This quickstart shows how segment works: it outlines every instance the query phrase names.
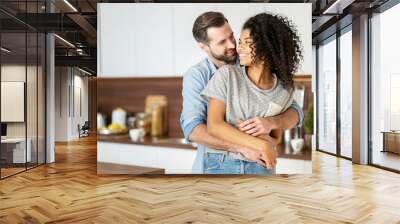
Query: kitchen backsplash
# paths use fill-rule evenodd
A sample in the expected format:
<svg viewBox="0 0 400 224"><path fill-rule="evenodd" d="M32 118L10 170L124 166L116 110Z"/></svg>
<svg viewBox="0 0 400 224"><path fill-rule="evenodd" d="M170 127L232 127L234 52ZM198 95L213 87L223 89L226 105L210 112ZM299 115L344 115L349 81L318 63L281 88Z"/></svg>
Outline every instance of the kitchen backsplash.
<svg viewBox="0 0 400 224"><path fill-rule="evenodd" d="M182 77L163 77L161 78L98 78L97 83L97 111L105 114L110 117L113 109L120 107L124 109L128 112L143 112L145 109L145 104L146 96L151 95L166 95L168 102L168 137L183 137L179 123L179 118L182 106L182 97L181 93L182 89Z"/></svg>
<svg viewBox="0 0 400 224"><path fill-rule="evenodd" d="M109 119L114 108L121 107L128 112L143 112L145 109L145 100L148 95L166 95L168 102L168 137L183 137L179 122L179 119L182 107L182 77L164 77L142 78L134 77L132 78L98 78L97 83L97 111L106 114ZM304 104L304 113L306 114L309 105L313 103L313 95L311 91L311 76L307 75L303 76L295 76L295 85L305 87Z"/></svg>

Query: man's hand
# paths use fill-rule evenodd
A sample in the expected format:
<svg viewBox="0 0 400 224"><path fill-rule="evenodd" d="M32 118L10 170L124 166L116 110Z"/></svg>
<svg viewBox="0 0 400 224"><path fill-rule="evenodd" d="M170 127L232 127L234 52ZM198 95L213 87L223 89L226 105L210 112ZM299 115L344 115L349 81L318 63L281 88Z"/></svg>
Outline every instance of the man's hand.
<svg viewBox="0 0 400 224"><path fill-rule="evenodd" d="M277 163L277 159L276 161L277 155L277 151L272 148L269 147L265 149L263 153L263 161L265 161L266 167L269 169L271 169L275 167Z"/></svg>
<svg viewBox="0 0 400 224"><path fill-rule="evenodd" d="M263 159L265 156L263 151L261 151L254 149L249 148L242 146L235 146L233 150L231 151L235 151L240 153L246 158L259 164L263 166L266 166L266 164Z"/></svg>
<svg viewBox="0 0 400 224"><path fill-rule="evenodd" d="M240 153L246 158L252 161L256 162L260 165L269 168L267 169L271 169L275 167L277 163L277 152L272 148L270 148L274 146L270 145L271 146L262 151L245 147L243 146L236 146L233 150Z"/></svg>
<svg viewBox="0 0 400 224"><path fill-rule="evenodd" d="M262 117L254 117L256 118L252 118L245 121L239 120L237 122L237 126L239 130L253 136L257 137L260 135L269 135L272 130L277 128L276 120L272 117L260 118Z"/></svg>

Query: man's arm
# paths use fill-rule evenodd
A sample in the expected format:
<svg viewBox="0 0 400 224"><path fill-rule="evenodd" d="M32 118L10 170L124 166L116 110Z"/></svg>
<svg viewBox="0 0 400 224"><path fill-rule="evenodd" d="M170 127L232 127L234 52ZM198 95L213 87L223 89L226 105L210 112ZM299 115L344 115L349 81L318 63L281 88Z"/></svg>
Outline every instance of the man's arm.
<svg viewBox="0 0 400 224"><path fill-rule="evenodd" d="M293 108L291 107L283 113L269 118L271 119L273 124L274 124L272 129L289 129L293 128L299 124L299 113Z"/></svg>
<svg viewBox="0 0 400 224"><path fill-rule="evenodd" d="M190 69L184 76L183 81L183 88L182 92L183 100L183 107L180 119L180 124L186 139L211 148L220 149L228 151L238 152L237 151L239 147L228 142L214 137L210 135L207 131L206 123L207 115L207 102L201 97L200 93L206 86L207 82L200 72L194 69Z"/></svg>

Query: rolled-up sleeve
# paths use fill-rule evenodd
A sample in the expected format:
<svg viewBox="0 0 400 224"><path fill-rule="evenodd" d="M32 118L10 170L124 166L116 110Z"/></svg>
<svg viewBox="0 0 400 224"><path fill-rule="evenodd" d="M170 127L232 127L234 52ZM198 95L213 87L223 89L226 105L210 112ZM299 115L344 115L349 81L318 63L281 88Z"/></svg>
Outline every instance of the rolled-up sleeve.
<svg viewBox="0 0 400 224"><path fill-rule="evenodd" d="M180 117L180 125L184 135L187 140L189 140L189 137L192 132L194 128L200 124L206 124L207 114L207 104L206 100L202 98L200 94L205 87L207 83L206 77L203 77L201 73L197 70L192 68L188 70L185 74L183 78L183 84L182 95L183 99L182 106L182 111Z"/></svg>
<svg viewBox="0 0 400 224"><path fill-rule="evenodd" d="M290 107L291 108L293 108L297 112L299 120L298 121L296 125L297 127L301 127L304 119L304 114L302 109L294 99Z"/></svg>

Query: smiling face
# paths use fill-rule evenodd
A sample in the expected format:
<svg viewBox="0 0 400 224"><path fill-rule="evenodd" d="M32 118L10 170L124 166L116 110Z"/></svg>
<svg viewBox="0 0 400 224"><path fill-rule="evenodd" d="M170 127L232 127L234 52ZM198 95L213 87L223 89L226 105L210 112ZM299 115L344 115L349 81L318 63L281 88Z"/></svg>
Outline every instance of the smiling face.
<svg viewBox="0 0 400 224"><path fill-rule="evenodd" d="M255 49L253 40L250 35L250 30L248 29L244 29L241 33L239 41L238 53L239 57L240 63L243 66L249 66L254 64L255 60Z"/></svg>
<svg viewBox="0 0 400 224"><path fill-rule="evenodd" d="M208 42L207 44L199 43L201 48L211 57L217 60L228 64L235 63L237 58L236 43L233 32L227 21L223 26L219 27L212 27L207 30Z"/></svg>

